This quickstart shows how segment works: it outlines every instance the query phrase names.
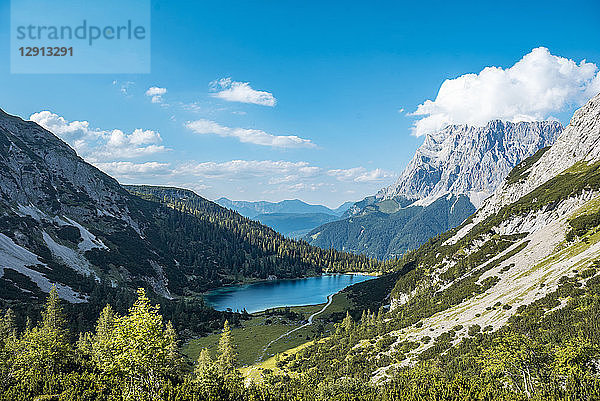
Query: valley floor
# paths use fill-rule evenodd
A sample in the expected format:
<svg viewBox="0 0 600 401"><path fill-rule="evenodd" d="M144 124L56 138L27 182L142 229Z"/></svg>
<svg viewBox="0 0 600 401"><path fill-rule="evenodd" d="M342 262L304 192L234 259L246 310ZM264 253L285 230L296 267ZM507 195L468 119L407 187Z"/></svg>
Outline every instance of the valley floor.
<svg viewBox="0 0 600 401"><path fill-rule="evenodd" d="M269 311L258 312L251 315L251 319L242 322L241 327L232 328L232 334L239 353L239 362L242 367L247 367L265 360L274 359L277 355L306 344L316 337L329 332L333 327L333 323L329 321L332 313L344 313L350 304L345 294L338 293L332 296L331 302L319 304L294 307L287 308L291 312L299 315L292 319ZM191 360L196 360L202 349L207 348L213 357L215 356L220 335L220 331L206 336L191 340L184 346L183 351ZM314 316L310 325L307 324L311 316ZM276 308L276 311L284 311L286 308Z"/></svg>

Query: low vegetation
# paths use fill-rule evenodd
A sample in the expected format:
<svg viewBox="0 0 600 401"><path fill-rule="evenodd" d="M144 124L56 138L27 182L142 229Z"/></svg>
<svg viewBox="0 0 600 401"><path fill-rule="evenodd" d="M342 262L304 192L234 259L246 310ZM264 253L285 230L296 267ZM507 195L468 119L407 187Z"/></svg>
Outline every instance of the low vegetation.
<svg viewBox="0 0 600 401"><path fill-rule="evenodd" d="M595 374L595 360L600 357L598 314L600 307L600 282L595 270L562 280L559 289L531 306L522 308L505 329L490 333L471 328L468 337L455 347L448 347L454 328L442 339L437 339L439 351L412 367L398 368L384 383L373 384L370 374L374 368L402 360L404 355L419 344L408 342L396 344L396 338L387 334L389 315L382 310L377 313L364 312L357 322L348 313L330 335L261 364L249 377L261 378L245 383L240 371L235 336L226 321L213 355L204 347L193 363L179 352L175 330L161 315L142 290L126 315L119 315L108 304L99 316L95 329L74 338L68 329L56 290L51 291L39 324L17 331L13 310L6 310L0 322L0 400L56 399L61 400L363 400L564 400L568 399L593 400L600 398L600 382ZM561 299L569 299L565 307L556 309ZM584 276L587 281L585 285L580 284Z"/></svg>

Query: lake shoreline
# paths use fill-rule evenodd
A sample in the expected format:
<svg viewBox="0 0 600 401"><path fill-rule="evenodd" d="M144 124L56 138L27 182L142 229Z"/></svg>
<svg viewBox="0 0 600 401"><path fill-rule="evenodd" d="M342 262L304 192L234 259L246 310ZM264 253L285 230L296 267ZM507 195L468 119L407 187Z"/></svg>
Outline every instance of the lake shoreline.
<svg viewBox="0 0 600 401"><path fill-rule="evenodd" d="M375 275L358 272L350 273L324 273L320 275L298 278L291 278L272 280L263 280L254 282L220 287L203 294L208 305L218 310L227 310L240 312L244 310L251 314L259 313L270 309L319 305L326 302L328 296L336 293L352 285L368 280L376 279Z"/></svg>
<svg viewBox="0 0 600 401"><path fill-rule="evenodd" d="M324 272L318 275L309 275L292 278L258 279L254 279L250 278L245 280L213 288L209 290L200 293L199 295L204 296L221 289L232 287L262 283L276 281L303 280L301 279L320 277L324 276L341 275L352 275L363 276L378 277L382 275L381 273L377 272Z"/></svg>

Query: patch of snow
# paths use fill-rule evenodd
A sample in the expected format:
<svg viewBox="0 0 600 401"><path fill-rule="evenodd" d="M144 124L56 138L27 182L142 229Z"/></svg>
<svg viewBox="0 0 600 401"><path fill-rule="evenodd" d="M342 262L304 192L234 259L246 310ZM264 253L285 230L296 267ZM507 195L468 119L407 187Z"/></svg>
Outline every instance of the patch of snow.
<svg viewBox="0 0 600 401"><path fill-rule="evenodd" d="M98 217L102 217L104 216L116 218L116 216L108 211L107 210L103 210L97 209L96 212Z"/></svg>
<svg viewBox="0 0 600 401"><path fill-rule="evenodd" d="M65 265L82 274L87 276L92 275L97 278L90 263L82 255L70 248L55 242L51 236L44 231L41 232L45 243L50 250L53 256L62 261Z"/></svg>
<svg viewBox="0 0 600 401"><path fill-rule="evenodd" d="M26 206L19 204L18 203L16 212L19 216L24 217L29 216L36 220L38 222L47 217L46 214L41 211L36 207L30 204L31 205Z"/></svg>
<svg viewBox="0 0 600 401"><path fill-rule="evenodd" d="M49 293L54 284L56 287L60 298L67 300L68 302L75 303L87 302L86 297L78 293L68 286L58 283L53 283L45 276L41 273L26 266L42 265L48 268L48 266L41 262L37 255L18 245L10 238L0 232L0 277L4 277L4 269L9 268L14 270L28 277L44 292Z"/></svg>
<svg viewBox="0 0 600 401"><path fill-rule="evenodd" d="M149 262L152 267L156 273L158 278L149 278L148 280L152 287L155 292L163 296L168 299L173 299L173 297L170 293L168 289L168 280L165 275L163 267L154 260L150 260Z"/></svg>
<svg viewBox="0 0 600 401"><path fill-rule="evenodd" d="M68 222L79 229L82 240L78 245L79 250L83 252L90 250L95 248L100 249L108 250L109 249L103 242L90 232L83 226L75 221L69 218L65 217Z"/></svg>

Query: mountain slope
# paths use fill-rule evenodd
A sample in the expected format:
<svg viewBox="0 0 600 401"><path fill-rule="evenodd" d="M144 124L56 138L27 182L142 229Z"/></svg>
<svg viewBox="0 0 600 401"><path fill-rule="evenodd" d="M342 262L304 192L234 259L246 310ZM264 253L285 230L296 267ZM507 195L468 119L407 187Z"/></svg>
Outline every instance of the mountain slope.
<svg viewBox="0 0 600 401"><path fill-rule="evenodd" d="M600 94L575 113L571 122L551 148L530 157L515 168L487 204L460 226L433 239L404 257L404 273L399 277L391 294L391 312L376 318L378 329L370 329L372 317L363 317L356 329L346 329L348 336L339 333L335 338L307 348L294 357L304 370L315 368L315 375L334 377L349 373L347 369L332 369L331 359L362 362L353 365L352 376L361 378L370 377L373 382L385 382L400 369L420 363L422 368L434 373L433 365L444 371L478 376L483 374L481 365L486 365L485 350L496 346L506 335L520 336L530 342L519 344L523 349L552 350L567 347L574 341L596 341L600 334L597 311L600 305ZM552 176L543 173L554 163L560 163L557 154L568 160L552 168ZM285 363L289 370L296 371L296 365L290 357ZM531 174L537 174L538 182L527 181Z"/></svg>
<svg viewBox="0 0 600 401"><path fill-rule="evenodd" d="M564 307L569 294L560 292L566 283L585 284L597 271L597 261L600 257L600 236L598 232L600 209L600 94L576 112L568 126L550 149L523 162L520 171L529 165L529 177L533 173L536 181L512 177L506 180L486 205L461 227L442 236L416 257L420 265L412 274L421 275L420 284L430 286L429 291L434 290L434 298L448 298L450 293L475 285L473 289L449 304L442 310L422 320L421 327L410 330L410 334L402 336L405 342L426 334L432 337L439 336L453 326L477 325L495 330L506 324L513 315L520 313L527 306L547 298L558 300L558 304L543 306L547 310ZM399 311L408 307L421 297L419 286L410 285L407 277L397 282L393 303ZM422 344L413 353L424 353L431 345ZM466 331L457 330L455 342L468 335ZM515 186L524 194L517 198ZM504 200L504 205L499 204L498 199Z"/></svg>
<svg viewBox="0 0 600 401"><path fill-rule="evenodd" d="M0 111L0 298L5 300L22 299L42 300L53 284L57 285L61 297L73 303L85 303L92 292L104 284L125 288L147 287L166 298L195 294L209 288L253 278L265 278L269 276L292 277L318 273L322 270L374 268L374 264L364 259L340 253L323 251L305 244L285 239L270 229L204 199L189 191L170 189L194 201L194 210L189 207L176 210L164 197L143 199L122 188L117 181L85 162L67 145L51 133L32 122L27 122Z"/></svg>
<svg viewBox="0 0 600 401"><path fill-rule="evenodd" d="M450 195L440 198L428 205L424 206L402 207L401 203L391 199L366 206L367 210L359 215L326 224L308 233L309 243L325 248L333 248L378 258L391 258L401 256L404 251L411 249L415 249L432 237L438 234L458 225L476 210L465 195L457 196Z"/></svg>
<svg viewBox="0 0 600 401"><path fill-rule="evenodd" d="M399 255L407 250L416 248L428 239L457 225L470 215L494 190L518 163L538 150L552 144L562 129L559 122L525 122L517 123L493 121L483 127L459 126L450 126L439 132L427 135L424 142L395 184L380 191L377 195L356 203L344 214L345 219L319 227L309 233L306 238L311 244L319 246L333 246L337 249L351 250L383 259ZM423 207L425 211L418 222L404 226L394 223L402 220L405 215L419 211L410 209ZM458 210L450 209L454 202L445 202L447 209L441 211L439 203L431 206L445 196L453 196L460 200ZM434 217L438 215L451 217L443 225ZM349 237L344 233L352 233Z"/></svg>

